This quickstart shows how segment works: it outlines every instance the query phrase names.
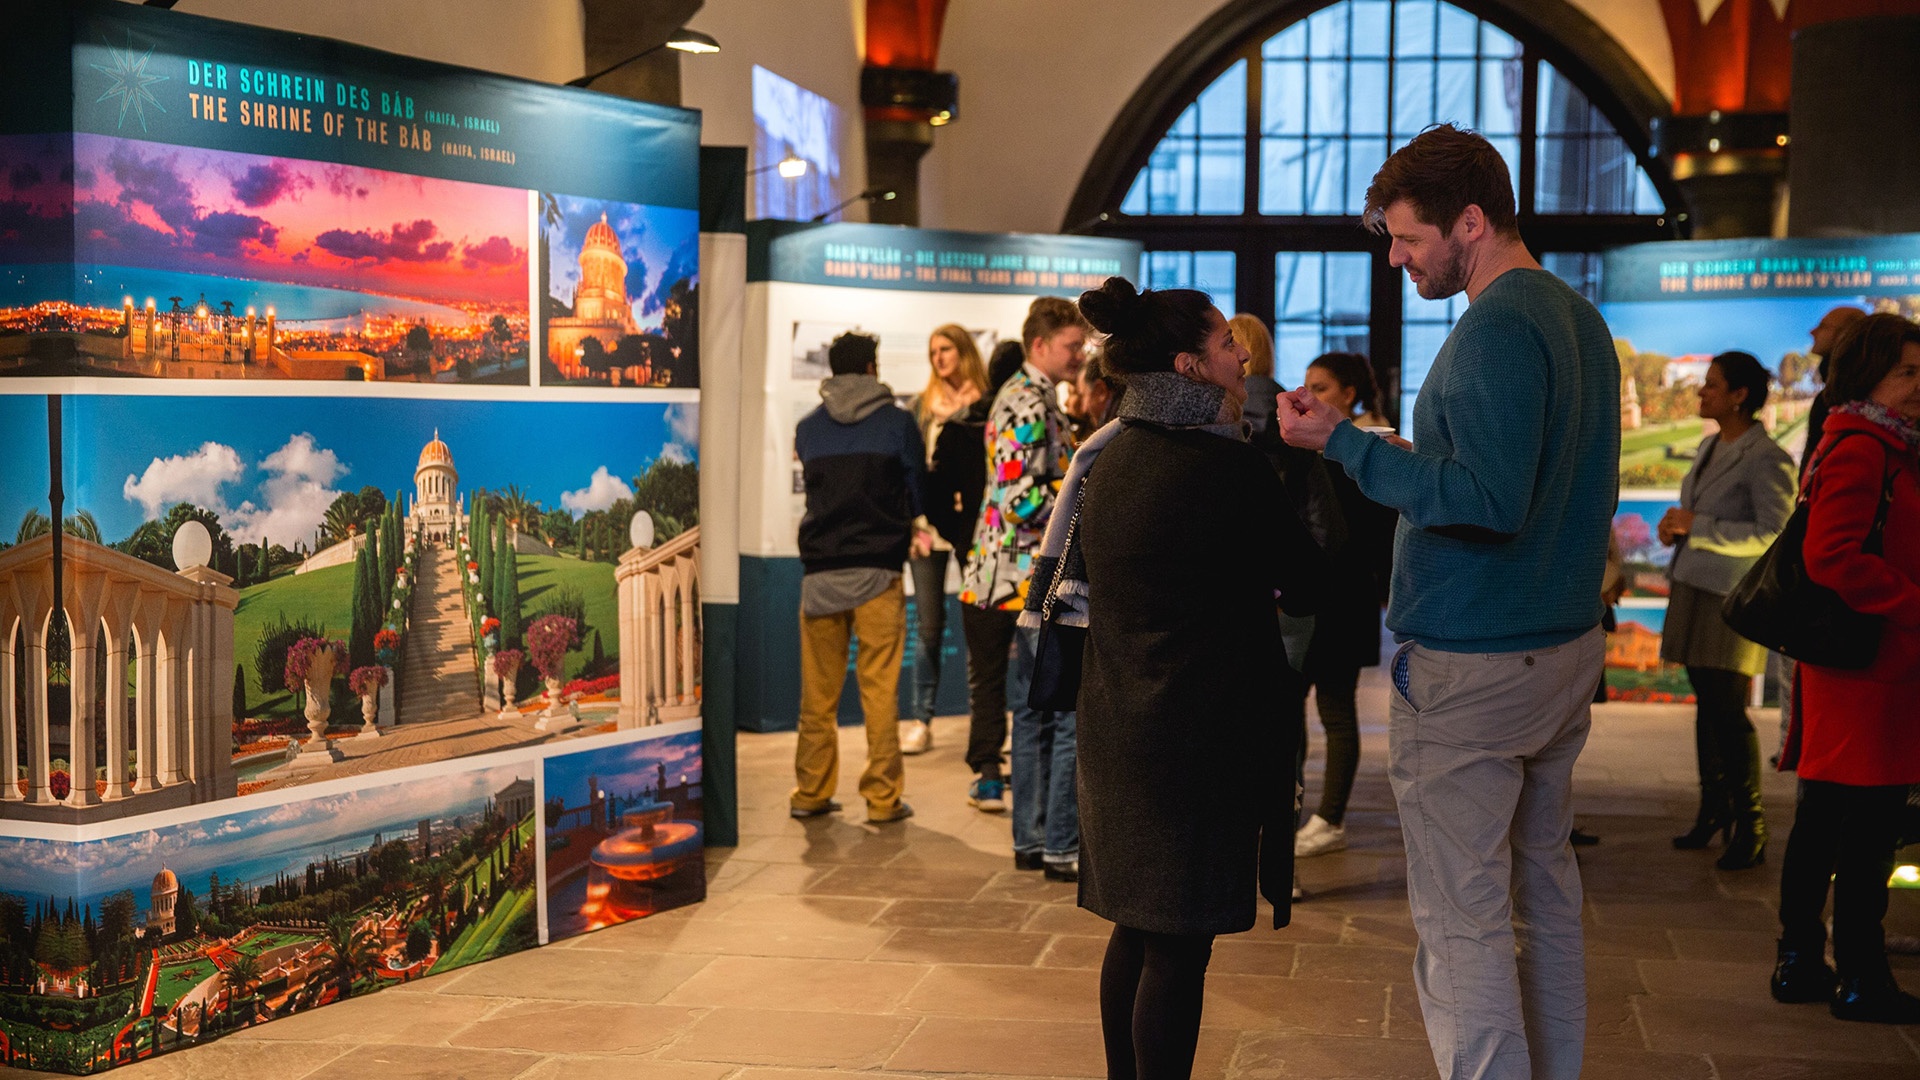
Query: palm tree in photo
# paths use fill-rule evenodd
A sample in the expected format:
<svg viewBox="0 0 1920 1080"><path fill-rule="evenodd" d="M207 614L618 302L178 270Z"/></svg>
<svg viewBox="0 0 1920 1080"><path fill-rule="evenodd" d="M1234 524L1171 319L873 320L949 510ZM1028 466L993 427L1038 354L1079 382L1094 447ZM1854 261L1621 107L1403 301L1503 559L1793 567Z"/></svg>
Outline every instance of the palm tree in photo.
<svg viewBox="0 0 1920 1080"><path fill-rule="evenodd" d="M343 998L351 997L353 980L364 970L372 965L377 952L377 945L372 933L362 928L358 918L349 914L336 914L328 918L324 938L334 959L333 965Z"/></svg>
<svg viewBox="0 0 1920 1080"><path fill-rule="evenodd" d="M51 531L51 518L37 509L30 508L25 515L17 531L15 543L24 543Z"/></svg>
<svg viewBox="0 0 1920 1080"><path fill-rule="evenodd" d="M323 544L330 545L345 540L349 535L349 529L358 529L357 508L351 504L351 500L337 498L325 513L321 528Z"/></svg>
<svg viewBox="0 0 1920 1080"><path fill-rule="evenodd" d="M250 1002L250 994L254 986L259 982L261 974L257 958L248 953L238 953L225 969L225 977L230 995L228 1009L231 1014L233 998L240 998L246 1002ZM251 1022L254 1010L250 1003L244 1005L244 1022Z"/></svg>
<svg viewBox="0 0 1920 1080"><path fill-rule="evenodd" d="M539 504L531 500L515 485L510 485L502 495L503 507L503 514L517 529L530 532L543 515Z"/></svg>
<svg viewBox="0 0 1920 1080"><path fill-rule="evenodd" d="M65 519L63 530L66 534L98 544L102 543L101 534L96 518L90 511L82 509Z"/></svg>

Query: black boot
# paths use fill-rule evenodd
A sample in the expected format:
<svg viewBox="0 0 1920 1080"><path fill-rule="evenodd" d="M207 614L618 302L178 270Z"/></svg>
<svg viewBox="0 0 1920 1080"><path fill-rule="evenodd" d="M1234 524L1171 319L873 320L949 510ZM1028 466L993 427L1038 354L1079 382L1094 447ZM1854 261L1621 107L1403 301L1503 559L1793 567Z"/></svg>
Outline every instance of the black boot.
<svg viewBox="0 0 1920 1080"><path fill-rule="evenodd" d="M1830 1012L1834 1017L1844 1020L1901 1025L1920 1024L1920 998L1902 991L1888 973L1861 978L1841 977L1830 1003Z"/></svg>
<svg viewBox="0 0 1920 1080"><path fill-rule="evenodd" d="M1720 870L1740 870L1752 868L1764 862L1767 829L1762 809L1757 738L1750 727L1727 746L1723 758L1723 778L1733 820L1733 828L1723 853L1715 864Z"/></svg>
<svg viewBox="0 0 1920 1080"><path fill-rule="evenodd" d="M1725 801L1717 790L1703 786L1701 804L1694 823L1689 832L1672 838L1672 847L1682 850L1698 850L1707 847L1716 833L1726 836L1732 829L1731 815Z"/></svg>
<svg viewBox="0 0 1920 1080"><path fill-rule="evenodd" d="M1777 944L1776 965L1770 981L1771 994L1777 1002L1793 1004L1823 1002L1831 1002L1835 996L1836 977L1819 950L1789 949L1783 940Z"/></svg>

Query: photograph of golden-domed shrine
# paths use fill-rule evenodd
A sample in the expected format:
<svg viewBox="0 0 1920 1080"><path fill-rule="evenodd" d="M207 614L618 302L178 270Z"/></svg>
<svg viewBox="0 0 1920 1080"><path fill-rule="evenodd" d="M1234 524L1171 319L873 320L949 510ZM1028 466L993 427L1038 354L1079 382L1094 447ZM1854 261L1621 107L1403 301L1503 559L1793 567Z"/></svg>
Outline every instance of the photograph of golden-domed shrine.
<svg viewBox="0 0 1920 1080"><path fill-rule="evenodd" d="M534 767L528 761L381 781L377 786L291 801L79 843L0 836L0 1064L87 1074L192 1045L289 1015L537 945Z"/></svg>
<svg viewBox="0 0 1920 1080"><path fill-rule="evenodd" d="M0 375L73 375L272 380L346 380L523 385L529 382L528 191L339 164L164 144L93 134L0 137L0 167L11 185L4 206L6 254L0 269Z"/></svg>
<svg viewBox="0 0 1920 1080"><path fill-rule="evenodd" d="M637 919L704 899L706 887L702 811L703 781L701 731L691 724L686 731L547 758L544 763L545 874L548 936L550 941Z"/></svg>
<svg viewBox="0 0 1920 1080"><path fill-rule="evenodd" d="M697 405L688 403L430 401L405 399L70 396L59 400L64 507L48 505L47 397L0 396L0 426L35 465L0 476L0 633L19 673L15 691L0 695L0 759L11 772L0 792L0 817L86 822L568 738L698 718L701 702ZM61 518L68 618L47 617L44 586L54 517Z"/></svg>
<svg viewBox="0 0 1920 1080"><path fill-rule="evenodd" d="M698 387L698 211L601 200L544 192L540 194L539 287L542 385L619 386L689 388Z"/></svg>

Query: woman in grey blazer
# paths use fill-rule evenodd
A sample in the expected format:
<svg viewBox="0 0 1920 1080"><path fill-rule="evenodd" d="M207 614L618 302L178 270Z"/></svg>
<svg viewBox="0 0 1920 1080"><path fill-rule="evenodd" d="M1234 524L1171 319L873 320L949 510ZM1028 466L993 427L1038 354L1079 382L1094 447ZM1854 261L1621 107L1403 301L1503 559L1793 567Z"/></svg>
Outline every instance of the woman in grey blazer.
<svg viewBox="0 0 1920 1080"><path fill-rule="evenodd" d="M1669 510L1658 525L1659 540L1676 548L1669 573L1671 593L1661 648L1662 659L1684 665L1697 698L1696 745L1701 781L1701 805L1692 830L1672 841L1677 849L1703 849L1717 831L1726 838L1726 848L1716 865L1723 870L1745 869L1763 862L1767 831L1762 813L1757 736L1745 710L1750 679L1764 669L1766 649L1735 634L1719 614L1723 599L1778 536L1793 510L1796 484L1794 461L1755 418L1768 396L1769 374L1755 357L1737 350L1714 357L1699 393L1699 416L1719 424L1719 432L1703 440L1680 490L1680 506Z"/></svg>

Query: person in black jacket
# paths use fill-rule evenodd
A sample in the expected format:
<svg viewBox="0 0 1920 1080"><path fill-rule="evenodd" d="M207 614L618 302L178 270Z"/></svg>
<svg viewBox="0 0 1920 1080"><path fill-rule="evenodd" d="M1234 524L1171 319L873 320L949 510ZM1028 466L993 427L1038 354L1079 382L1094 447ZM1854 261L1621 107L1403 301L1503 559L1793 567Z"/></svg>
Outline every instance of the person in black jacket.
<svg viewBox="0 0 1920 1080"><path fill-rule="evenodd" d="M1304 821L1295 842L1297 859L1343 850L1347 845L1344 816L1360 758L1357 689L1361 668L1379 665L1382 615L1387 597L1398 512L1367 499L1340 465L1308 450L1322 463L1345 529L1342 543L1328 545L1336 585L1316 622L1306 660L1305 677L1315 690L1316 706L1326 738L1326 764L1318 809ZM1356 353L1325 353L1308 365L1306 383L1322 400L1350 413L1356 407L1370 413L1380 397L1369 361Z"/></svg>
<svg viewBox="0 0 1920 1080"><path fill-rule="evenodd" d="M1329 576L1321 550L1295 515L1267 458L1247 443L1240 417L1243 351L1206 294L1190 290L1136 291L1121 278L1079 299L1083 314L1107 338L1106 359L1126 384L1117 433L1080 451L1099 453L1085 473L1077 534L1084 565L1087 633L1078 706L1081 827L1080 905L1116 923L1104 961L1099 994L1109 1077L1188 1077L1197 1041L1206 969L1214 935L1248 930L1256 919L1256 888L1273 902L1277 924L1290 919L1296 729L1278 723L1264 674L1285 663L1276 603L1290 614L1311 614Z"/></svg>
<svg viewBox="0 0 1920 1080"><path fill-rule="evenodd" d="M840 335L829 347L830 377L821 383L822 404L798 423L794 446L803 468L806 508L797 534L804 571L801 595L802 696L795 761L797 785L790 797L791 816L805 819L837 810L838 750L837 708L844 677L850 635L859 639L856 669L868 739L868 761L859 783L872 822L900 821L914 812L902 798L904 773L898 729L897 689L905 638L905 599L900 570L907 559L914 520L922 511L924 445L912 416L894 404L891 389L876 379L878 339L857 332Z"/></svg>

